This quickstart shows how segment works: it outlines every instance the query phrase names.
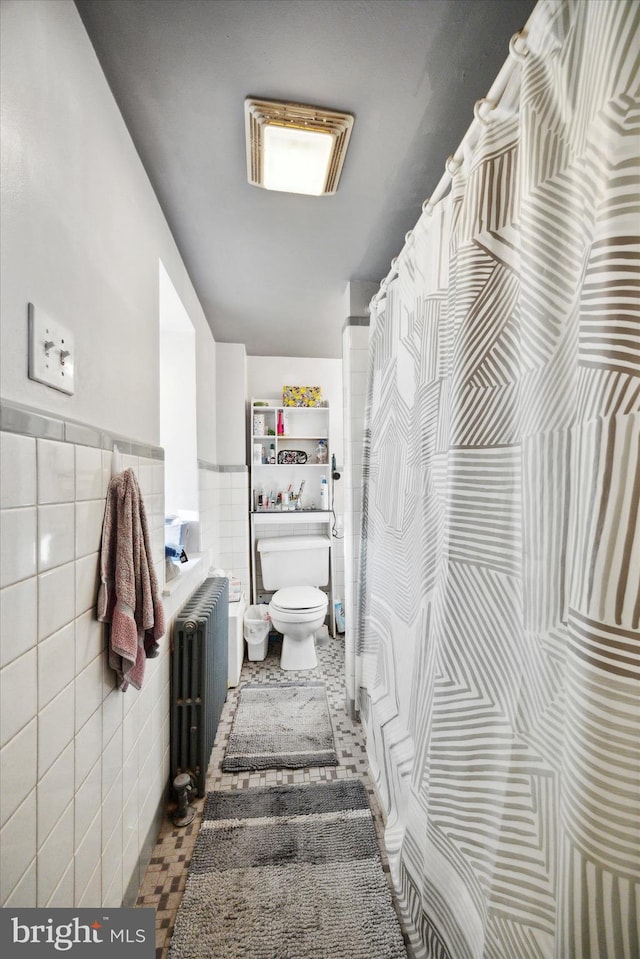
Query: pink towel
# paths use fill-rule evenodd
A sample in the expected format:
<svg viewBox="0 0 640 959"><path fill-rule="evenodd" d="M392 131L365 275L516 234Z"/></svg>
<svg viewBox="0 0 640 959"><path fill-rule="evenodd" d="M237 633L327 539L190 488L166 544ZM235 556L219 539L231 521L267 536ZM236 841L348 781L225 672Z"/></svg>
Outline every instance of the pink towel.
<svg viewBox="0 0 640 959"><path fill-rule="evenodd" d="M137 689L141 688L144 676L146 659L157 655L158 641L165 631L164 609L158 595L158 583L153 564L146 513L136 477L131 468L113 477L109 485L103 525L101 555L101 581L97 604L98 620L109 624L109 664L117 673L119 686L124 692L130 683Z"/></svg>

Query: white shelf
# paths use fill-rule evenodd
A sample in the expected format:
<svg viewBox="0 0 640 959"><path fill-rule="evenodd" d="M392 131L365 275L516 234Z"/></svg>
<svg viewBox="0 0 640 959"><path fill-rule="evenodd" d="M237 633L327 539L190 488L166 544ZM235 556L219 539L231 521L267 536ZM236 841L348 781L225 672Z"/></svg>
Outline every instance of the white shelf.
<svg viewBox="0 0 640 959"><path fill-rule="evenodd" d="M296 522L314 524L327 524L332 518L332 511L310 510L293 511L279 510L258 510L252 512L251 516L255 525L267 525L280 524L288 522Z"/></svg>
<svg viewBox="0 0 640 959"><path fill-rule="evenodd" d="M328 441L328 436L325 434L313 433L315 434L299 435L290 434L286 435L262 434L252 434L252 440L259 441L267 441L271 442L275 440L280 441L287 441L287 442L300 440L313 441L317 441L321 439Z"/></svg>
<svg viewBox="0 0 640 959"><path fill-rule="evenodd" d="M268 412L272 412L280 410L284 410L288 412L301 412L304 414L308 412L315 413L325 412L329 409L328 405L311 407L312 406L291 406L282 404L266 406L256 406L256 401L254 400L252 408L252 413Z"/></svg>

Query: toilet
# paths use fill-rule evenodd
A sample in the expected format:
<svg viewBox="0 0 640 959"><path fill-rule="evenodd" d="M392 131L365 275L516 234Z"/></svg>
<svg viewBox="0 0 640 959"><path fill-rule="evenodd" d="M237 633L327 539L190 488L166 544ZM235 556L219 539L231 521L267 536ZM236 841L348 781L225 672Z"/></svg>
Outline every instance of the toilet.
<svg viewBox="0 0 640 959"><path fill-rule="evenodd" d="M328 536L289 536L260 539L257 544L260 560L264 590L275 590L269 608L272 625L283 637L280 665L283 670L307 670L317 667L315 634L324 625L328 604L328 596L318 587L327 585L329 580L329 551L332 543Z"/></svg>

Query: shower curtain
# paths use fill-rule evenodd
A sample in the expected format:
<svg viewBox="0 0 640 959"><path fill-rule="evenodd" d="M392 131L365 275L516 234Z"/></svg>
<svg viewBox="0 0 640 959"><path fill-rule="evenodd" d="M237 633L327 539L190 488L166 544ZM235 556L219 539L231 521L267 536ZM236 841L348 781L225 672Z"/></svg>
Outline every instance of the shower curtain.
<svg viewBox="0 0 640 959"><path fill-rule="evenodd" d="M640 405L639 84L640 6L635 0L544 0L531 15L526 45L503 97L452 170L451 192L424 213L397 260L397 275L372 305L364 463L356 674L371 768L387 817L386 837L393 877L418 957L433 959L638 959L640 595Z"/></svg>

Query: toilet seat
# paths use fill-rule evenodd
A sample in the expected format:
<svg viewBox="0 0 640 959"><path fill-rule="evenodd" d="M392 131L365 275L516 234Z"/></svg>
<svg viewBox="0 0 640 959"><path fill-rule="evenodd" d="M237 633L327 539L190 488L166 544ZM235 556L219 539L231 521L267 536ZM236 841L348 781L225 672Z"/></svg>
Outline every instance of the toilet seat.
<svg viewBox="0 0 640 959"><path fill-rule="evenodd" d="M305 670L317 668L317 657L315 647L315 634L325 621L328 604L328 595L314 586L283 587L274 593L269 608L272 626L283 635L280 665L283 670Z"/></svg>
<svg viewBox="0 0 640 959"><path fill-rule="evenodd" d="M274 609L284 612L298 612L306 615L321 611L328 606L328 595L316 587L302 587L285 587L274 593L271 602Z"/></svg>

